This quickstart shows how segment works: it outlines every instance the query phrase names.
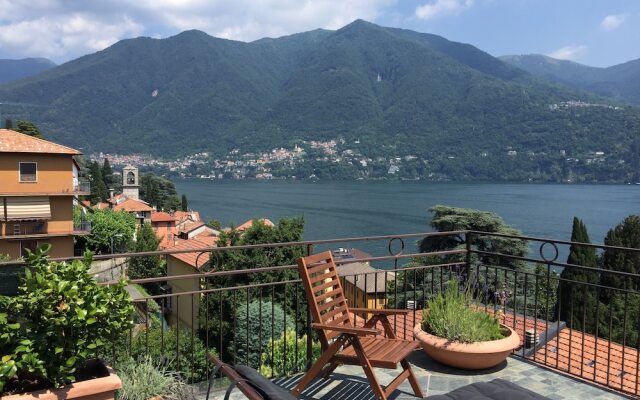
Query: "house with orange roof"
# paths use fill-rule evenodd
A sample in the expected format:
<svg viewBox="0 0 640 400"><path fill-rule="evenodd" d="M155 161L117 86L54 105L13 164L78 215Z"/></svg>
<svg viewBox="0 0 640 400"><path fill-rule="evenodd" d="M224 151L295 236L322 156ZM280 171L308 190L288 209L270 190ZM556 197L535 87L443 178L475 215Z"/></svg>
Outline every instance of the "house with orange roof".
<svg viewBox="0 0 640 400"><path fill-rule="evenodd" d="M275 225L272 221L266 218L260 218L258 219L252 219L245 222L237 227L236 226L236 231L241 232L242 232L252 227L255 221L258 221L264 224L265 226L274 227Z"/></svg>
<svg viewBox="0 0 640 400"><path fill-rule="evenodd" d="M150 219L151 223L153 229L157 236L160 240L160 248L164 248L169 247L169 245L173 243L174 239L176 224L176 219L171 215L165 212L152 211Z"/></svg>
<svg viewBox="0 0 640 400"><path fill-rule="evenodd" d="M88 234L90 226L88 222L74 223L73 214L74 198L79 195L88 195L90 191L88 182L81 182L79 178L79 167L74 157L81 154L78 150L49 141L37 138L8 129L0 129L0 254L8 254L10 258L15 259L25 255L27 249L32 250L46 243L52 245L50 257L72 257L74 253L74 236Z"/></svg>
<svg viewBox="0 0 640 400"><path fill-rule="evenodd" d="M192 252L188 251L180 253L169 254L167 257L167 276L177 276L198 274L209 267L210 257L210 249L216 246L217 238L202 236L187 240L175 239L175 244L169 249L182 251L187 250L196 250ZM182 301L178 303L170 303L176 301L177 296L167 298L165 306L169 311L169 321L172 325L180 324L190 328L198 329L198 319L199 313L200 295L194 295L191 301ZM168 291L171 293L179 293L192 292L201 290L203 283L201 278L196 277L168 281Z"/></svg>
<svg viewBox="0 0 640 400"><path fill-rule="evenodd" d="M113 206L113 211L124 211L133 214L136 218L138 225L141 226L146 222L151 222L151 213L156 210L146 202L142 200L130 198L125 198L124 200Z"/></svg>

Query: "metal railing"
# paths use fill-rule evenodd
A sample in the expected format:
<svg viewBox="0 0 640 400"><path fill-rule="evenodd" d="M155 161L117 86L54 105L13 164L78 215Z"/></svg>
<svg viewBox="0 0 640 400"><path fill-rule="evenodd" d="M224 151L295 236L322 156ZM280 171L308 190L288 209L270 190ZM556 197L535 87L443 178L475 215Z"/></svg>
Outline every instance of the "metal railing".
<svg viewBox="0 0 640 400"><path fill-rule="evenodd" d="M81 180L73 183L73 192L84 193L89 193L91 189L91 182L87 180Z"/></svg>
<svg viewBox="0 0 640 400"><path fill-rule="evenodd" d="M89 221L80 221L78 222L74 221L73 227L73 231L76 232L87 233L91 232L91 222Z"/></svg>
<svg viewBox="0 0 640 400"><path fill-rule="evenodd" d="M379 250L368 258L337 260L350 305L412 309L408 316L392 317L391 322L399 337L413 339L413 326L421 321L422 311L431 297L443 290L450 280L473 293L473 306L496 316L519 333L522 344L512 355L537 363L540 367L552 369L633 396L639 396L640 326L640 275L594 265L572 265L557 259L571 248L592 248L600 257L621 262L640 260L640 249L576 243L566 241L469 231L456 231L236 246L96 256L95 259L129 258L129 273L135 270L136 260L152 257L167 266L170 273L185 265L178 254L192 253L193 273L130 280L140 289L134 299L138 324L109 355L116 364L123 357L148 355L163 362L192 382L204 380L210 369L204 353L211 350L226 361L251 365L269 376L289 375L305 370L319 351L311 329L305 294L294 264L296 257L338 247L356 247L362 243L374 243ZM349 272L349 263L368 262L377 268L363 273ZM508 250L538 248L538 254ZM356 315L356 323L361 323L367 315ZM422 241L423 246L411 245L416 241Z"/></svg>

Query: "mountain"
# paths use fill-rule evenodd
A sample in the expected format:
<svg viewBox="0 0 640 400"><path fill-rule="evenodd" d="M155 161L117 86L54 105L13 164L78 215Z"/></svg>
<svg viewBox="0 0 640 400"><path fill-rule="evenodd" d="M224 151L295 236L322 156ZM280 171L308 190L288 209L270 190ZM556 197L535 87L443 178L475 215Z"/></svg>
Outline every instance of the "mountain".
<svg viewBox="0 0 640 400"><path fill-rule="evenodd" d="M636 107L606 107L607 100L568 86L549 83L470 45L449 41L439 36L385 27L359 20L335 31L317 30L274 39L263 39L248 43L215 38L199 31L187 31L166 39L139 38L123 40L102 51L69 62L32 77L0 86L0 102L5 102L3 113L15 119L30 119L37 123L49 138L89 151L145 153L166 157L205 151L220 155L238 147L244 152L291 146L297 140L343 139L366 157L416 156L435 164L448 176L485 176L490 180L499 163L505 170L523 168L521 159L506 154L561 154L580 155L601 150L617 161L630 159L630 145L640 130L640 112ZM542 161L532 158L526 168L548 169ZM582 100L588 105L576 107L572 100Z"/></svg>
<svg viewBox="0 0 640 400"><path fill-rule="evenodd" d="M533 55L512 55L499 57L504 61L537 76L556 82L573 86L580 89L633 104L640 105L640 59L635 60L605 68L592 67L569 61L555 59L547 56L531 54Z"/></svg>
<svg viewBox="0 0 640 400"><path fill-rule="evenodd" d="M35 75L41 72L56 67L55 63L45 58L26 58L17 60L9 59L0 59L0 84Z"/></svg>

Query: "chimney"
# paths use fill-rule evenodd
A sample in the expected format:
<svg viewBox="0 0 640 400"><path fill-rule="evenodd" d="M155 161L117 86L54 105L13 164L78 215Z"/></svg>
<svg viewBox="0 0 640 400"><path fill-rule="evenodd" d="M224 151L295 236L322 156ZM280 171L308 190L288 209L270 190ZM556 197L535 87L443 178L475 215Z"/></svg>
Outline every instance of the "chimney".
<svg viewBox="0 0 640 400"><path fill-rule="evenodd" d="M112 188L109 189L110 202L113 202L114 200L114 189Z"/></svg>

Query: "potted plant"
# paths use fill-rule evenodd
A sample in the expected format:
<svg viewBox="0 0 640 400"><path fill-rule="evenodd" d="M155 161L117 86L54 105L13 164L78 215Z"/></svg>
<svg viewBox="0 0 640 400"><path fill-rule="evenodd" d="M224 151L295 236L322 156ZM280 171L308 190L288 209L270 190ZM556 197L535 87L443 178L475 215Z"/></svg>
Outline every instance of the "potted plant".
<svg viewBox="0 0 640 400"><path fill-rule="evenodd" d="M469 290L460 290L456 281L450 281L445 290L428 302L427 308L423 312L422 323L415 326L414 331L415 336L427 354L440 363L453 367L464 369L484 369L499 365L516 348L520 345L520 339L517 333L509 327L499 323L497 316L490 315L471 306L471 294Z"/></svg>
<svg viewBox="0 0 640 400"><path fill-rule="evenodd" d="M27 256L28 264L17 296L0 298L0 394L3 400L47 399L113 399L115 391L121 387L120 379L97 358L106 350L107 344L114 344L131 328L133 309L130 297L124 289L124 282L110 286L100 286L87 271L91 262L91 253L86 253L84 261L62 262L51 262L46 255L51 245L45 245Z"/></svg>

